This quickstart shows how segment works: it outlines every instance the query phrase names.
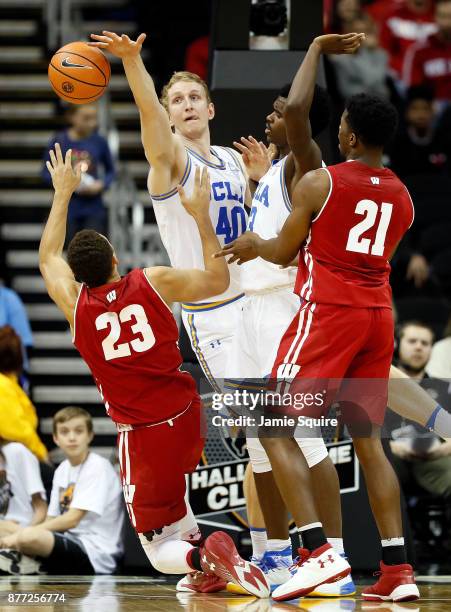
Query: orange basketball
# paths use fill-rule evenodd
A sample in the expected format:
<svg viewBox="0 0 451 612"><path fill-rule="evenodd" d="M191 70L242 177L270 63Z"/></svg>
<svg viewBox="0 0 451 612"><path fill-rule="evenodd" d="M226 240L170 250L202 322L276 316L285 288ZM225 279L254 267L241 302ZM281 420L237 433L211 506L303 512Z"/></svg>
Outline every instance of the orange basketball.
<svg viewBox="0 0 451 612"><path fill-rule="evenodd" d="M109 62L101 50L84 42L72 42L58 50L51 59L48 70L48 78L54 90L61 99L76 104L92 103L103 95L109 82L111 71Z"/></svg>

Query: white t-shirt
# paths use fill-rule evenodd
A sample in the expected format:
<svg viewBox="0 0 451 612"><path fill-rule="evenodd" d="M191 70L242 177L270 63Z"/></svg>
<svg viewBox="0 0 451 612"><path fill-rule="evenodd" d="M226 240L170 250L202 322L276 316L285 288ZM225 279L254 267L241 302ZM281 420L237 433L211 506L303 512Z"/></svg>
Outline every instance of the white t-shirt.
<svg viewBox="0 0 451 612"><path fill-rule="evenodd" d="M3 445L0 449L5 458L5 464L0 466L0 519L15 521L24 527L31 523L33 515L33 509L31 501L32 495L39 493L44 500L46 500L45 490L42 482L38 460L25 446L19 443L12 442Z"/></svg>
<svg viewBox="0 0 451 612"><path fill-rule="evenodd" d="M90 452L84 463L73 467L68 460L63 461L55 471L48 513L51 516L59 516L71 508L88 511L76 527L67 531L80 539L96 573L110 574L115 570L118 556L122 553L122 529L124 517L123 509L122 492L119 478L110 462L97 454Z"/></svg>

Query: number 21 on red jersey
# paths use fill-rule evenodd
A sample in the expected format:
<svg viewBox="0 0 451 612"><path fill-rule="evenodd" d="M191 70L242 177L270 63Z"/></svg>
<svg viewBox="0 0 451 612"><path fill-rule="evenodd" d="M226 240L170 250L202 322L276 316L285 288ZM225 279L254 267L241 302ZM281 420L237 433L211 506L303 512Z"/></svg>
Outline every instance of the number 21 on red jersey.
<svg viewBox="0 0 451 612"><path fill-rule="evenodd" d="M392 213L393 204L383 202L380 206L372 200L364 199L358 202L355 209L356 214L365 216L362 221L350 229L346 246L346 250L354 252L374 255L379 256L383 256L385 245L385 240ZM374 226L379 212L380 216L374 241L372 244L370 238L362 238L363 234Z"/></svg>

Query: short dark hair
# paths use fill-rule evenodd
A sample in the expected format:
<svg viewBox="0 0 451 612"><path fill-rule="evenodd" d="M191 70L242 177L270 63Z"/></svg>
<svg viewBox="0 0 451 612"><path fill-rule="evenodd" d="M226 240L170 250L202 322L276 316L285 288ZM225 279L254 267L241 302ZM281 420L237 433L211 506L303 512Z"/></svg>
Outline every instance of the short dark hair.
<svg viewBox="0 0 451 612"><path fill-rule="evenodd" d="M67 257L68 263L77 281L85 283L89 287L96 287L107 283L112 271L112 259L114 251L111 245L102 235L95 231L86 229L79 231L70 242L67 253Z"/></svg>
<svg viewBox="0 0 451 612"><path fill-rule="evenodd" d="M353 96L346 102L347 119L349 126L363 144L369 147L383 148L387 145L396 132L398 123L398 114L396 108L388 101L378 96L361 93Z"/></svg>
<svg viewBox="0 0 451 612"><path fill-rule="evenodd" d="M11 326L7 325L0 327L0 373L14 373L18 374L22 371L23 363L23 356L21 340L19 336Z"/></svg>
<svg viewBox="0 0 451 612"><path fill-rule="evenodd" d="M311 108L309 113L309 117L313 139L319 134L329 125L331 116L331 111L329 99L326 89L316 84L315 87ZM278 91L278 97L287 98L291 88L291 84L286 84Z"/></svg>
<svg viewBox="0 0 451 612"><path fill-rule="evenodd" d="M425 100L432 103L434 99L434 91L431 86L424 84L422 85L411 86L406 93L406 100L407 104L408 104L415 100Z"/></svg>
<svg viewBox="0 0 451 612"><path fill-rule="evenodd" d="M431 333L432 341L434 341L435 335L434 329L429 324L419 320L407 320L399 324L396 331L399 341L401 340L407 327L419 327L427 330Z"/></svg>

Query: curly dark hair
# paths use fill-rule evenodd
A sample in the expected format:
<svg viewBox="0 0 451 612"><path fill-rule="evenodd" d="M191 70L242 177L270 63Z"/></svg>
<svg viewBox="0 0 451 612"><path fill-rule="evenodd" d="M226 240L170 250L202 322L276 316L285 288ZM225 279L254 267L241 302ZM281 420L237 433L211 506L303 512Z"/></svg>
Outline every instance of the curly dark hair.
<svg viewBox="0 0 451 612"><path fill-rule="evenodd" d="M385 147L396 133L398 122L398 113L396 109L389 101L377 96L361 93L353 96L349 99L346 105L347 116L346 118L349 125L352 130L363 144L369 147Z"/></svg>
<svg viewBox="0 0 451 612"><path fill-rule="evenodd" d="M309 117L313 139L318 135L329 125L331 116L331 111L329 97L325 88L315 84L315 89L311 107L309 114ZM286 84L278 91L278 96L284 98L288 98L291 86L291 84Z"/></svg>
<svg viewBox="0 0 451 612"><path fill-rule="evenodd" d="M77 281L85 283L89 287L97 287L106 284L112 272L112 265L113 249L109 242L102 235L95 231L87 229L79 231L71 241L68 247L67 256L68 263Z"/></svg>
<svg viewBox="0 0 451 612"><path fill-rule="evenodd" d="M20 338L13 328L8 325L0 327L0 373L14 373L18 374L22 371L23 363L23 357L22 346Z"/></svg>

